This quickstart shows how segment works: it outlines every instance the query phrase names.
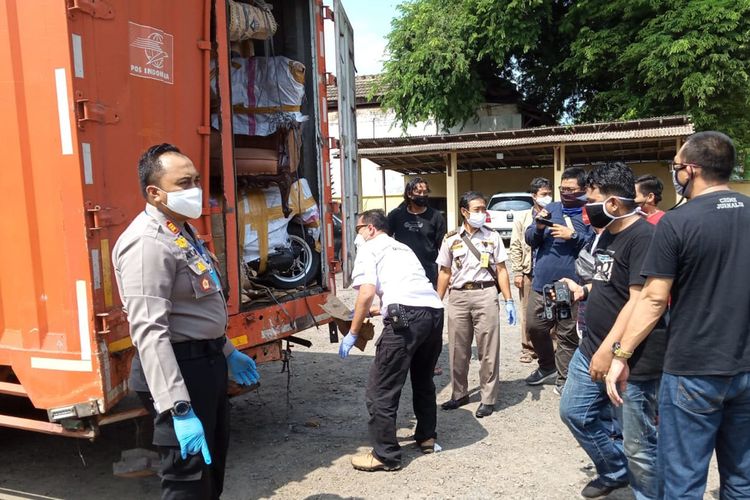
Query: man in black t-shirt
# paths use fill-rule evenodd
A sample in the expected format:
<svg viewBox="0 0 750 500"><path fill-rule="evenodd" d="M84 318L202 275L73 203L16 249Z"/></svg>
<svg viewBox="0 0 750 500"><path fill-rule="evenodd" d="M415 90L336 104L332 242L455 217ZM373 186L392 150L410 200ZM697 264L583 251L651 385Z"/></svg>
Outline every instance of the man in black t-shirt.
<svg viewBox="0 0 750 500"><path fill-rule="evenodd" d="M417 176L406 184L404 192L404 202L388 214L388 222L391 236L398 241L408 246L417 256L425 271L427 277L435 288L437 283L437 264L435 263L441 243L446 232L446 223L441 213L428 206L429 194L429 184L423 179Z"/></svg>
<svg viewBox="0 0 750 500"><path fill-rule="evenodd" d="M645 280L640 273L647 246L653 234L653 226L639 216L634 199L635 193L633 172L624 164L619 162L599 166L588 174L586 213L592 226L603 230L594 250L594 275L591 283L582 286L569 279L565 279L576 300L586 300L585 319L587 328L569 366L568 380L561 397L560 416L594 463L599 476L587 484L581 495L588 498L602 496L628 484L628 476L639 498L654 498L657 492L656 469L656 453L655 404L643 404L643 401L655 401L661 368L660 355L664 351L654 344L664 336L654 336L655 342L640 349L637 370L645 383L635 382L632 399L640 404L629 405L630 414L622 420L624 443L612 438L610 430L612 410L603 379L613 357L612 346L620 339ZM635 467L629 467L623 445L628 452L628 458L633 457Z"/></svg>
<svg viewBox="0 0 750 500"><path fill-rule="evenodd" d="M750 238L750 197L729 190L728 181L735 164L735 148L730 138L718 132L701 132L691 136L676 155L672 167L673 182L678 193L691 201L666 213L657 226L641 272L647 280L607 376L607 391L614 404L621 403L617 385L622 389L629 371L625 358L646 339L666 307L671 293L670 319L659 400L659 427L658 460L664 498L703 498L709 464L715 447L721 482L720 498L750 498L750 266L747 261Z"/></svg>

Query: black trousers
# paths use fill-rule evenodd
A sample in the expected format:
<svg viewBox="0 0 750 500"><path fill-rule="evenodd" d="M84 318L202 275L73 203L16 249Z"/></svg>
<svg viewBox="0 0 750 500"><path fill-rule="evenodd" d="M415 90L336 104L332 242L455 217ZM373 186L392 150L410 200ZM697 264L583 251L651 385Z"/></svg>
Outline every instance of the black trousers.
<svg viewBox="0 0 750 500"><path fill-rule="evenodd" d="M378 459L389 466L399 464L401 460L401 449L396 436L396 421L401 392L406 380L406 374L410 371L413 396L413 407L417 422L414 438L418 443L435 437L437 416L435 386L433 380L434 369L442 349L443 309L407 306L405 316L409 322L409 328L395 331L389 319L384 319L384 328L378 342L374 361L370 371L366 394L366 404L370 416L368 427L374 454Z"/></svg>
<svg viewBox="0 0 750 500"><path fill-rule="evenodd" d="M537 354L540 368L546 372L556 368L558 373L557 378L557 385L564 384L567 378L568 366L579 343L579 339L576 327L578 308L578 302L573 305L570 318L563 320L553 319L548 321L544 316L544 300L542 294L531 289L529 296L526 314L526 320L527 330L534 349ZM557 350L553 346L551 331L553 326L556 330L557 344Z"/></svg>
<svg viewBox="0 0 750 500"><path fill-rule="evenodd" d="M210 341L197 341L191 346L176 344L175 351L179 367L189 393L193 410L202 423L212 459L211 465L206 465L201 453L182 459L179 444L175 433L171 411L156 414L150 393L138 392L139 396L154 417L154 443L158 448L161 460L160 472L163 500L197 500L218 499L222 493L229 440L229 404L227 394L228 367L220 344L210 345Z"/></svg>

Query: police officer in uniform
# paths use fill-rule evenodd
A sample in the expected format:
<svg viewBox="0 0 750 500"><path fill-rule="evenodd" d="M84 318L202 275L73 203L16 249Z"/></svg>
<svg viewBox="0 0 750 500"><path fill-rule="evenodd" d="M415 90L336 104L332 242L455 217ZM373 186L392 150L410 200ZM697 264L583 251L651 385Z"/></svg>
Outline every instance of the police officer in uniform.
<svg viewBox="0 0 750 500"><path fill-rule="evenodd" d="M398 470L401 466L401 450L396 434L396 419L401 391L410 372L413 396L413 408L417 421L414 438L423 453L432 453L435 449L436 427L436 397L433 372L442 348L443 305L428 279L418 258L408 246L387 235L388 225L383 210L369 210L359 216L356 230L362 243L358 245L356 259L352 275L352 285L358 292L350 330L342 341L339 352L342 358L346 358L355 342L365 318L371 313L380 313L384 316L382 333L376 342L376 355L370 371L366 394L367 407L370 418L368 424L373 450L365 454L353 456L351 462L355 469L367 471ZM371 308L375 294L380 298L380 308Z"/></svg>
<svg viewBox="0 0 750 500"><path fill-rule="evenodd" d="M447 314L449 341L452 395L450 400L442 404L443 410L452 410L469 403L468 376L472 339L476 335L478 356L480 364L481 403L475 414L478 419L493 414L497 395L499 368L499 303L495 279L490 269L494 267L499 286L504 297L508 323L514 326L517 315L511 293L509 278L505 263L507 255L499 234L485 227L486 213L486 203L482 194L470 191L461 196L459 207L465 222L456 230L449 232L444 239L436 262L440 268L438 280L438 294L442 300L449 288Z"/></svg>
<svg viewBox="0 0 750 500"><path fill-rule="evenodd" d="M161 459L162 499L219 499L223 486L225 462L229 439L229 409L226 391L228 372L237 383L249 385L257 382L259 377L253 360L235 349L225 336L227 312L215 260L187 221L201 216L203 199L198 172L191 161L173 145L161 144L150 148L141 157L138 168L141 190L147 202L145 209L131 223L116 242L112 256L119 293L128 318L132 341L137 350L132 367L130 384L154 415L154 443L159 449Z"/></svg>

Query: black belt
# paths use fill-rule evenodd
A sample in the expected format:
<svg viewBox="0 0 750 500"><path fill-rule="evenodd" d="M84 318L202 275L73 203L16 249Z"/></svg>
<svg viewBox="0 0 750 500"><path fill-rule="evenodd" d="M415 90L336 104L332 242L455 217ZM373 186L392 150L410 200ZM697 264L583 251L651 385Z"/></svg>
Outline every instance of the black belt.
<svg viewBox="0 0 750 500"><path fill-rule="evenodd" d="M224 346L227 340L226 335L215 339L186 341L172 344L176 360L185 360L211 356L219 353L223 353Z"/></svg>
<svg viewBox="0 0 750 500"><path fill-rule="evenodd" d="M495 281L479 281L477 282L468 282L460 287L454 288L454 290L475 290L488 288L495 287Z"/></svg>

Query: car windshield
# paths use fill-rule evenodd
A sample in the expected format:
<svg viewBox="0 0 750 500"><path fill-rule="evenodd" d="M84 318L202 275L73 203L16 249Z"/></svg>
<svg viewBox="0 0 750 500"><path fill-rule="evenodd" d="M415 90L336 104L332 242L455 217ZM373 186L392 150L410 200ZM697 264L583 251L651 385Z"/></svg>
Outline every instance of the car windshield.
<svg viewBox="0 0 750 500"><path fill-rule="evenodd" d="M520 211L529 209L532 207L532 203L527 197L516 197L514 198L503 198L492 202L492 203L487 209L497 211Z"/></svg>

